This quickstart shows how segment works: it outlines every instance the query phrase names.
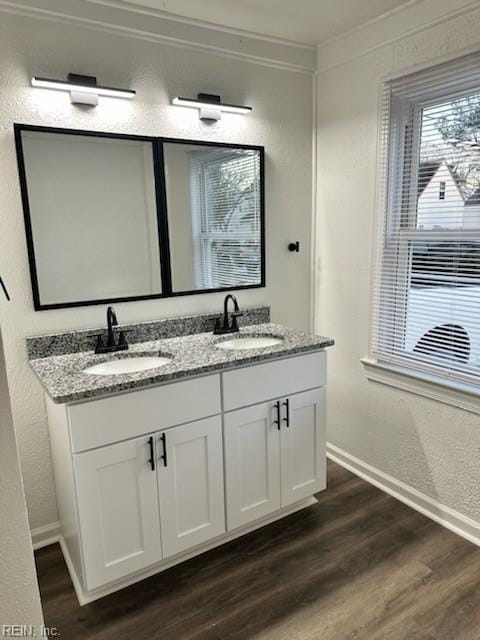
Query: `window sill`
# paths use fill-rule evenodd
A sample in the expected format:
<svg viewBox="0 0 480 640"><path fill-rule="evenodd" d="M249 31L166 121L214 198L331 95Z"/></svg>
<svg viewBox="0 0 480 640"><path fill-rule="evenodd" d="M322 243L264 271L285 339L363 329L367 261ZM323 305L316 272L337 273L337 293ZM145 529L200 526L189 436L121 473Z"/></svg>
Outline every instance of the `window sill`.
<svg viewBox="0 0 480 640"><path fill-rule="evenodd" d="M473 413L480 414L480 389L467 384L445 379L432 375L385 363L381 363L371 358L363 358L361 360L369 380L447 404Z"/></svg>

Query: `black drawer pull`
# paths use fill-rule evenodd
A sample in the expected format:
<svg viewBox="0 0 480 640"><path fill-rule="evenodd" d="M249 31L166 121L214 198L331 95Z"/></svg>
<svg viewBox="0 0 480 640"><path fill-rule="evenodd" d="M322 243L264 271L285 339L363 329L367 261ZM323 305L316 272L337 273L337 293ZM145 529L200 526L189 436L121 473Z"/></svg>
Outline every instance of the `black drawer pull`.
<svg viewBox="0 0 480 640"><path fill-rule="evenodd" d="M148 461L150 463L152 472L153 471L155 471L155 466L154 445L154 440L152 435L148 440L150 451L150 457Z"/></svg>
<svg viewBox="0 0 480 640"><path fill-rule="evenodd" d="M284 404L282 405L286 407L286 416L282 419L286 422L286 426L289 427L290 427L290 412L289 399L286 399L286 401L282 403Z"/></svg>
<svg viewBox="0 0 480 640"><path fill-rule="evenodd" d="M274 409L276 413L276 419L272 422L276 425L278 430L282 429L281 428L280 411L281 411L280 406L280 401L276 401L274 405Z"/></svg>
<svg viewBox="0 0 480 640"><path fill-rule="evenodd" d="M167 456L166 439L166 435L167 434L163 433L160 437L161 443L162 441L163 454L161 455L159 459L163 461L164 468L165 467L167 467Z"/></svg>

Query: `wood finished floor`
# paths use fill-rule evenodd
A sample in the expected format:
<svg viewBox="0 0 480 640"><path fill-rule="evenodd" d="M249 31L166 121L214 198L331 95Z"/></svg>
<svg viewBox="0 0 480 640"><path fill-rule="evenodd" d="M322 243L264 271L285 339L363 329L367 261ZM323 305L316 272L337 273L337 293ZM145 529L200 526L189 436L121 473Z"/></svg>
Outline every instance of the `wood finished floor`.
<svg viewBox="0 0 480 640"><path fill-rule="evenodd" d="M448 531L341 468L329 463L329 489L318 496L319 504L82 608L78 604L59 546L54 545L36 552L36 558L46 624L57 627L64 640L346 640L480 640L480 549Z"/></svg>

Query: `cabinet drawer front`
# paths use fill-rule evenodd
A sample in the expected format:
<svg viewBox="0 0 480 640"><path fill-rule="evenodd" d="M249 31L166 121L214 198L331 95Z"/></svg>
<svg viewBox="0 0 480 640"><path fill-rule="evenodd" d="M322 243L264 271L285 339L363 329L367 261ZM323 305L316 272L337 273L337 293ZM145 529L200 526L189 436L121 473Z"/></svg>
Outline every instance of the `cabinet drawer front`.
<svg viewBox="0 0 480 640"><path fill-rule="evenodd" d="M263 402L267 400L326 385L326 353L322 351L305 355L297 356L263 364L256 365L223 373L223 392L224 410L227 411L245 406Z"/></svg>
<svg viewBox="0 0 480 640"><path fill-rule="evenodd" d="M221 409L220 392L220 380L218 375L214 375L152 388L75 405L69 406L69 417L73 452L77 453L144 434L220 413Z"/></svg>

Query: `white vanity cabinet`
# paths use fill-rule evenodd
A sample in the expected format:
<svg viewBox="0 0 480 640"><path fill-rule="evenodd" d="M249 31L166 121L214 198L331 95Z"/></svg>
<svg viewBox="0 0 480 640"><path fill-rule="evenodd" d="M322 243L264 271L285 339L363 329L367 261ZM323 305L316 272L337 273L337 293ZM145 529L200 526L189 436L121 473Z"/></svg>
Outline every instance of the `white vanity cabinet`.
<svg viewBox="0 0 480 640"><path fill-rule="evenodd" d="M69 404L55 404L47 398L53 463L61 528L60 542L81 604L89 602L313 503L312 495L326 486L325 413L326 351L315 351L197 377Z"/></svg>
<svg viewBox="0 0 480 640"><path fill-rule="evenodd" d="M153 434L75 455L74 464L77 492L78 514L82 541L86 588L90 590L150 566L162 560L225 533L222 433L221 416L211 418L166 430L160 434Z"/></svg>
<svg viewBox="0 0 480 640"><path fill-rule="evenodd" d="M281 484L282 506L287 506L322 490L326 488L326 393L325 388L321 388L294 395L282 400L281 405L288 414L288 422L285 417L281 433Z"/></svg>
<svg viewBox="0 0 480 640"><path fill-rule="evenodd" d="M281 508L280 441L279 433L273 423L274 406L272 402L268 402L227 413L224 418L225 432L225 450L226 504L228 528L233 529L263 517Z"/></svg>
<svg viewBox="0 0 480 640"><path fill-rule="evenodd" d="M166 558L196 546L213 538L225 533L224 485L223 476L222 422L220 415L207 419L170 429L157 436L158 487L163 548L163 554Z"/></svg>
<svg viewBox="0 0 480 640"><path fill-rule="evenodd" d="M321 388L226 413L224 418L225 432L225 453L227 522L229 530L242 526L314 494L326 487L325 391Z"/></svg>
<svg viewBox="0 0 480 640"><path fill-rule="evenodd" d="M148 438L142 437L76 455L74 459L74 469L76 482L78 515L81 533L86 588L90 590L156 563L162 559L159 511L157 497L157 479L150 467Z"/></svg>

